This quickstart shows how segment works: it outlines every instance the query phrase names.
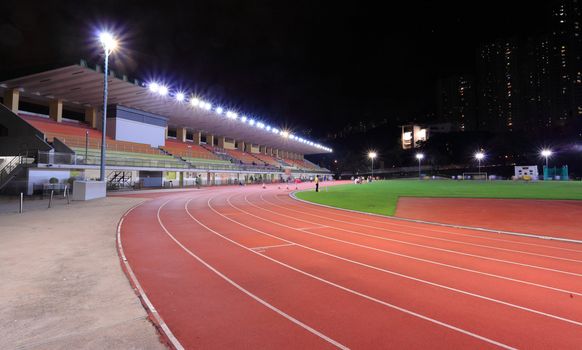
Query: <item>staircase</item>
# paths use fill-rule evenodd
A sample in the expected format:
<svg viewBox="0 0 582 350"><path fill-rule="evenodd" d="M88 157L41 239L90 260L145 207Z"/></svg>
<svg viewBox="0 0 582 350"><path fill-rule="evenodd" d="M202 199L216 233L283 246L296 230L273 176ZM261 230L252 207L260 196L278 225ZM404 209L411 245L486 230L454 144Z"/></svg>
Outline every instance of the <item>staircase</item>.
<svg viewBox="0 0 582 350"><path fill-rule="evenodd" d="M0 172L0 191L25 168L30 165L34 163L34 158L31 158L19 155L14 157L10 160L1 165Z"/></svg>

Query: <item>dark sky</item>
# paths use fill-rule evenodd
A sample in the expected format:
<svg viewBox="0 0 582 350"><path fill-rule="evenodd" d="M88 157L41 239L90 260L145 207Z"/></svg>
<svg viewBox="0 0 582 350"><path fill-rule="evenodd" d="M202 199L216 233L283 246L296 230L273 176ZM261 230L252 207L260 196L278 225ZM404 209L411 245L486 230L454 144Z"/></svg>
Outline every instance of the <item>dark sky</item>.
<svg viewBox="0 0 582 350"><path fill-rule="evenodd" d="M0 4L0 78L52 64L77 62L82 57L96 64L99 59L93 40L96 28L103 26L115 29L123 39L123 51L116 54L112 64L114 69L139 79L154 78L162 79L171 85L200 93L213 101L265 119L273 125L287 125L302 133L311 127L315 137L350 121L398 117L406 119L434 110L434 84L437 77L456 72L471 71L475 64L475 49L481 42L501 37L542 31L549 16L549 1L417 1L395 2L277 1L155 1L150 4L145 1L43 1L3 0Z"/></svg>

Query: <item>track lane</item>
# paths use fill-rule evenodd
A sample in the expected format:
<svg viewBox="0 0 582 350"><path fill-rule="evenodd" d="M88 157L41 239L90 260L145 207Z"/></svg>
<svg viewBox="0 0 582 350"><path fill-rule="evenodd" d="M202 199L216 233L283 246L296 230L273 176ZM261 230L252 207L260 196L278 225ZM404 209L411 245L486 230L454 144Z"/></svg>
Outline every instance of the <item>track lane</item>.
<svg viewBox="0 0 582 350"><path fill-rule="evenodd" d="M356 222L355 217L350 221L343 221L335 220L323 215L308 214L302 213L301 216L310 218L301 218L295 213L283 213L289 209L265 200L262 193L259 199L254 196L254 203L250 204L260 205L263 210L303 222L308 225L313 224L325 225L337 230L354 233L366 234L377 237L381 239L393 239L402 242L440 248L446 247L448 249L456 251L473 252L474 254L495 255L501 258L510 256L516 259L527 262L527 257L521 258L522 255L533 258L531 261L547 262L546 263L550 269L554 260L574 263L574 269L582 268L582 257L573 258L513 249L503 248L489 245L472 243L464 241L433 237L427 235L419 234L418 231L408 232L401 230L397 230L374 227ZM561 266L559 262L555 262L557 267ZM533 259L541 258L537 260Z"/></svg>
<svg viewBox="0 0 582 350"><path fill-rule="evenodd" d="M331 348L328 343L302 329L262 306L230 285L206 267L196 261L171 240L158 223L156 213L168 196L164 196L159 200L148 202L132 211L125 219L121 234L122 240L127 258L148 297L162 318L182 345L187 349L202 348L264 348L294 349L298 347L319 348ZM205 244L205 235L200 234L202 230L189 222L187 229L190 233L197 233L198 244Z"/></svg>
<svg viewBox="0 0 582 350"><path fill-rule="evenodd" d="M436 262L511 278L553 287L579 294L582 289L582 279L578 277L578 273L551 269L541 266L524 264L482 255L478 256L462 252L436 248L430 246L404 242L397 240L379 239L375 236L371 237L365 234L353 234L357 231L337 230L330 226L322 229L328 231L323 233L321 229L300 229L304 234L344 243L352 246L389 254L402 254L409 257ZM248 202L243 204L245 209L239 209L243 213L260 220L265 221L264 225L281 225L281 216L286 214L270 213L265 209ZM288 218L289 225L285 224L284 227L290 230L298 229L299 223L294 224L289 221L296 218ZM539 270L532 272L531 269Z"/></svg>
<svg viewBox="0 0 582 350"><path fill-rule="evenodd" d="M425 223L401 220L394 217L375 215L369 215L365 213L351 212L347 212L340 209L329 208L314 204L300 201L292 199L289 195L283 194L274 194L271 192L268 199L270 201L275 200L287 210L304 215L323 215L331 220L337 220L340 222L351 223L352 219L356 218L359 226L371 225L379 228L397 230L401 228L433 234L439 238L455 237L469 240L469 242L476 243L490 241L508 248L519 249L524 246L530 247L542 253L554 250L573 253L571 257L579 260L582 254L582 249L576 247L571 243L552 240L544 240L542 245L537 243L529 237L525 237L492 233L485 233L478 231L469 229L441 226Z"/></svg>
<svg viewBox="0 0 582 350"><path fill-rule="evenodd" d="M370 246L366 246L347 241L341 241L352 246L367 248L373 251L359 251L333 244L317 238L329 238L302 230L295 230L295 234L287 234L294 229L285 230L286 234L277 236L299 244L304 244L309 248L333 247L341 257L343 252L347 251L352 260L362 259L372 259L383 266L387 264L394 271L404 271L412 277L424 276L434 281L443 280L458 285L460 289L465 285L471 286L470 281L475 281L475 271L459 270L461 276L452 274L450 270L432 267L428 269L421 263L433 263L427 260L416 265L406 260L402 261L397 258L414 258L410 256L404 257L400 255L394 255L397 259L387 259L386 255L376 254L379 250ZM499 290L493 290L498 294L507 294L507 290L513 290L510 295L514 296L516 287L520 293L519 300L523 301L523 295L534 295L544 300L550 297L557 298L559 302L564 301L561 309L578 317L577 308L582 306L582 304L578 305L579 299L574 300L570 293L581 297L581 293L571 291L551 289L549 286L529 284L519 280L501 279L502 282L513 282L505 285L501 284ZM242 217L236 222L246 224L250 227L266 232L270 230L272 224L280 226L285 224L268 220L263 217L253 216L267 222L261 225L259 221ZM538 295L539 292L531 293L537 289L525 288L520 285L515 286L515 282L530 287L544 288L542 295ZM491 279L498 276L486 276L483 282L500 284L498 280ZM435 265L439 267L453 267L451 266ZM379 251L383 254L387 251ZM249 212L250 216L254 215Z"/></svg>
<svg viewBox="0 0 582 350"><path fill-rule="evenodd" d="M551 326L547 324L547 320L542 320L538 318L537 321L532 321L530 318L530 322L525 322L530 328L532 324L539 326L540 329L544 329L543 323L546 322L546 326L555 330L558 329L564 333L574 335L580 330L580 324L578 321L575 326L569 325L559 325L554 324ZM509 329L515 330L519 328L519 325L524 326L520 321L519 324L505 325L507 327L495 328L495 330L490 330L492 334L500 334L504 333L504 330ZM505 317L498 317L501 319L506 320L515 320L515 316L522 321L527 320L528 316L520 315L513 315L513 318L506 314ZM503 315L504 311L490 306L486 308L494 315ZM503 323L498 319L492 319L489 325L493 325L493 327L499 327L500 323ZM544 342L546 338L544 336L540 336L535 342L539 344ZM316 258L311 257L309 258L303 256L297 261L309 261ZM413 290L417 291L419 290L418 286L413 287L409 286L405 290ZM379 276L375 276L365 280L368 281L378 280ZM526 327L521 329L521 333L522 335L527 333L528 328ZM281 251L281 254L291 252L286 250L285 252ZM452 307L451 301L449 299L449 307ZM474 307L477 303L469 303ZM431 295L430 291L425 291L429 295ZM513 333L513 337L515 337L516 333ZM344 267L342 271L347 270ZM279 253L279 250L274 252ZM392 284L397 285L397 282ZM459 303L459 300L454 301ZM457 297L457 299L463 299L458 297ZM469 310L462 310L466 312ZM581 340L579 338L575 341ZM325 270L329 272L329 269ZM461 314L465 314L462 311ZM480 321L483 322L482 318ZM434 292L432 294L434 297ZM462 301L460 301L463 305Z"/></svg>
<svg viewBox="0 0 582 350"><path fill-rule="evenodd" d="M428 311L431 319L464 329L467 325L471 326L469 333L481 336L492 341L508 341L509 346L533 345L537 341L537 345L569 347L573 341L582 341L577 336L578 325L572 325L573 329L557 324L564 321L524 310L508 312L494 307L485 308L490 315L485 315L483 319L478 311L484 308L481 304L465 300L466 294L461 298L442 297L443 292L436 292L417 286L410 281L403 282L400 276L386 277L386 273L374 268L376 264L382 269L387 262L394 268L403 267L405 273L427 272L422 278L441 278L438 282L454 288L463 287L474 290L485 289L482 284L492 284L491 290L502 291L493 298L509 297L508 302L527 307L541 305L545 312L569 319L576 319L579 297L575 296L573 303L556 297L556 295L567 295L566 290L559 291L532 284L504 279L500 276L489 276L431 263L416 260L417 266L409 262L414 259L400 257L397 261L382 252L370 252L352 245L338 249L344 243L332 242L327 238L313 236L331 228L327 225L310 221L314 225L308 226L290 219L286 224L303 230L293 234L308 236L305 244L321 246L324 253L331 251L337 253L338 257L359 259L371 266L356 265L347 261L340 261L327 255L313 252L289 242L290 231L296 231L250 215L266 216L244 200L245 194L255 206L268 206L270 211L277 207L266 203L272 201L280 204L277 197L281 191L252 188L233 188L206 194L195 193L184 195L160 196L160 200L172 198L160 211L160 220L176 238L174 245L182 244L184 248L215 266L234 282L268 301L273 306L309 326L325 335L330 334L331 339L339 339L339 343L352 347L384 347L385 343L397 348L432 347L446 339L450 344L462 344L479 348L488 344L464 335L459 337L458 331L444 332L434 324L428 328L421 339L413 339L425 325L422 321L420 328L406 318L398 317L392 312L388 318L383 311L378 311L378 304L395 301L399 304L388 304L398 307L403 305L422 316L424 311ZM297 285L306 285L305 278L318 281L311 290L320 291L321 284L333 287L334 292L315 292L320 300L315 310L304 311L305 305L310 305L314 302L303 296L304 306L288 300L302 294L293 288ZM193 309L181 308L166 311L165 302L162 297L152 301L166 322L174 332L174 323L184 322L171 315L174 312L186 312ZM364 316L351 316L362 313L360 309L353 306L353 295L375 304L375 307L365 308ZM333 308L336 290L345 287L352 292L343 291L352 295ZM289 279L277 269L273 269L272 265L278 265L302 275L302 279ZM233 252L241 250L256 255L268 261L267 265L251 263L246 255ZM161 259L150 265L142 261L147 267L144 273L141 269L139 279L166 264ZM206 330L218 326L211 322L206 324L195 321L189 323L201 333L206 334ZM248 338L243 332L226 331L209 331L214 334L227 333L227 339ZM342 310L344 317L351 320L340 323L330 314L349 304L349 310ZM188 213L179 214L179 206L191 199L192 217L185 217ZM380 336L384 327L405 332L401 335L388 337ZM260 343L261 338L270 339L273 333L261 334L250 332L255 345ZM209 233L239 248L234 250L207 237ZM233 200L235 207L241 205L247 213L235 209L226 201L233 193L237 194ZM207 200L214 196L217 213L210 213ZM224 283L198 285L198 288L226 288ZM254 319L242 321L255 324L255 330L270 326L270 322L256 324ZM227 348L227 342L208 343L208 348ZM199 270L191 273L180 273L185 281L199 275ZM528 327L538 333L532 337L525 336L524 330ZM246 224L250 229L233 228L234 221ZM375 325L366 329L351 326L346 327L351 321L356 325ZM192 336L187 332L176 331L177 338ZM203 293L207 297L215 296L220 300L222 292L216 293ZM273 232L272 236L256 233L257 229ZM238 316L232 314L225 324L239 325L230 321ZM380 244L375 239L365 243L375 247ZM224 308L229 309L230 298L222 301ZM320 339L312 348L323 348ZM151 228L142 222L142 230L147 231ZM503 318L497 326L493 320L497 317ZM163 268L166 273L176 272L180 269L175 270ZM198 313L190 312L190 317L195 318L199 317ZM176 294L176 298L188 298L187 294L182 295ZM354 240L354 235L349 234L344 239ZM467 320L467 313L478 316ZM292 348L287 341L281 348ZM158 283L168 283L163 279L158 277ZM190 305L192 301L174 304ZM152 240L146 240L145 245L152 245ZM427 295L436 300L423 300ZM499 284L500 280L513 286ZM404 295L403 291L410 292L408 298ZM302 332L299 340L307 336ZM151 292L151 285L144 283ZM558 332L566 339L559 339ZM168 266L179 266L170 262ZM132 246L135 239L140 238L132 237ZM163 250L169 252L162 243ZM335 232L326 232L332 236ZM254 266L263 266L257 270ZM442 305L448 305L449 311ZM268 345L259 347L272 348ZM266 276L260 279L257 275ZM266 195L262 200L260 195ZM571 249L563 247L564 251ZM292 287L286 285L292 282ZM239 307L232 311L236 313ZM384 305L379 308L387 309Z"/></svg>
<svg viewBox="0 0 582 350"><path fill-rule="evenodd" d="M269 257L250 248L242 245L228 236L240 232L247 234L257 234L254 230L246 230L239 228L233 228L232 223L221 222L207 213L199 213L190 217L217 235L244 249L248 250L268 260L312 279L315 287L304 287L311 290L316 290L323 285L334 287L336 293L343 291L348 293L348 301L343 300L333 308L334 312L349 307L349 303L371 301L371 305L367 304L365 309L358 307L356 312L342 320L349 323L325 333L335 335L339 339L348 335L347 344L359 348L377 348L381 343L383 348L392 346L401 347L424 348L428 346L440 348L442 346L447 348L452 344L459 345L467 341L465 335L482 340L488 343L506 348L510 348L503 344L448 324L402 308L358 292L327 280ZM311 302L309 308L314 308L318 305L336 301L337 297L333 292L325 295L320 304ZM394 329L396 319L405 329L399 328L398 333L373 334L380 329ZM435 344L435 339L449 339L448 344ZM274 250L297 250L294 245L287 248ZM287 282L287 278L278 274L273 278L281 278ZM360 336L352 339L354 334L365 335L362 340ZM416 338L409 333L414 329L417 334ZM365 343L349 344L355 340ZM485 346L484 342L478 342L480 348ZM379 336L387 337L380 341ZM378 304L387 307L382 309ZM324 326L331 326L325 322ZM341 321L337 317L336 322ZM223 233L229 231L228 235Z"/></svg>

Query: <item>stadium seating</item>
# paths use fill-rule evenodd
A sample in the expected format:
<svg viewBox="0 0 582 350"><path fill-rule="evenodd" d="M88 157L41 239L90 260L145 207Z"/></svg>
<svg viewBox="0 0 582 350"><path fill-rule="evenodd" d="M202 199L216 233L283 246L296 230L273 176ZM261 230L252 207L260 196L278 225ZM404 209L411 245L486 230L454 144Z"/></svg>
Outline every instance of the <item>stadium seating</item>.
<svg viewBox="0 0 582 350"><path fill-rule="evenodd" d="M274 157L268 155L262 154L253 154L253 156L257 158L267 164L273 166L277 167L281 167L281 163Z"/></svg>
<svg viewBox="0 0 582 350"><path fill-rule="evenodd" d="M65 144L75 152L77 160L86 164L98 164L100 157L101 140L102 136L100 131L89 127L86 123L65 122L58 123L47 118L22 114L21 117L36 128L43 132L48 142L52 142L56 138ZM150 146L146 144L115 140L107 136L106 143L106 161L108 165L119 165L143 167L180 168L188 168L188 164L182 161L164 153L159 149Z"/></svg>
<svg viewBox="0 0 582 350"><path fill-rule="evenodd" d="M244 164L249 164L262 165L266 162L261 161L253 155L249 153L243 152L239 150L231 150L225 149L225 152L233 158L234 158Z"/></svg>

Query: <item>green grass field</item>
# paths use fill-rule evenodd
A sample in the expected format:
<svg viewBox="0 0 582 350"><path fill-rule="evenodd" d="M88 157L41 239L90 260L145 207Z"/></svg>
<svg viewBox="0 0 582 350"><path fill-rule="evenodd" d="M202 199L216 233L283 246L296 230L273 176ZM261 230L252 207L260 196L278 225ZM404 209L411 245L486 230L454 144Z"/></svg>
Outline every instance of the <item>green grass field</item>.
<svg viewBox="0 0 582 350"><path fill-rule="evenodd" d="M493 181L489 182L473 181L428 180L424 181L416 180L390 180L386 181L378 181L371 184L330 186L326 193L325 188L320 188L321 192L317 193L313 191L300 192L296 194L298 198L322 204L348 209L385 215L394 215L399 196L418 197L444 197L467 198L500 198L523 199L563 199L582 200L582 182L539 182L531 183L507 181Z"/></svg>

